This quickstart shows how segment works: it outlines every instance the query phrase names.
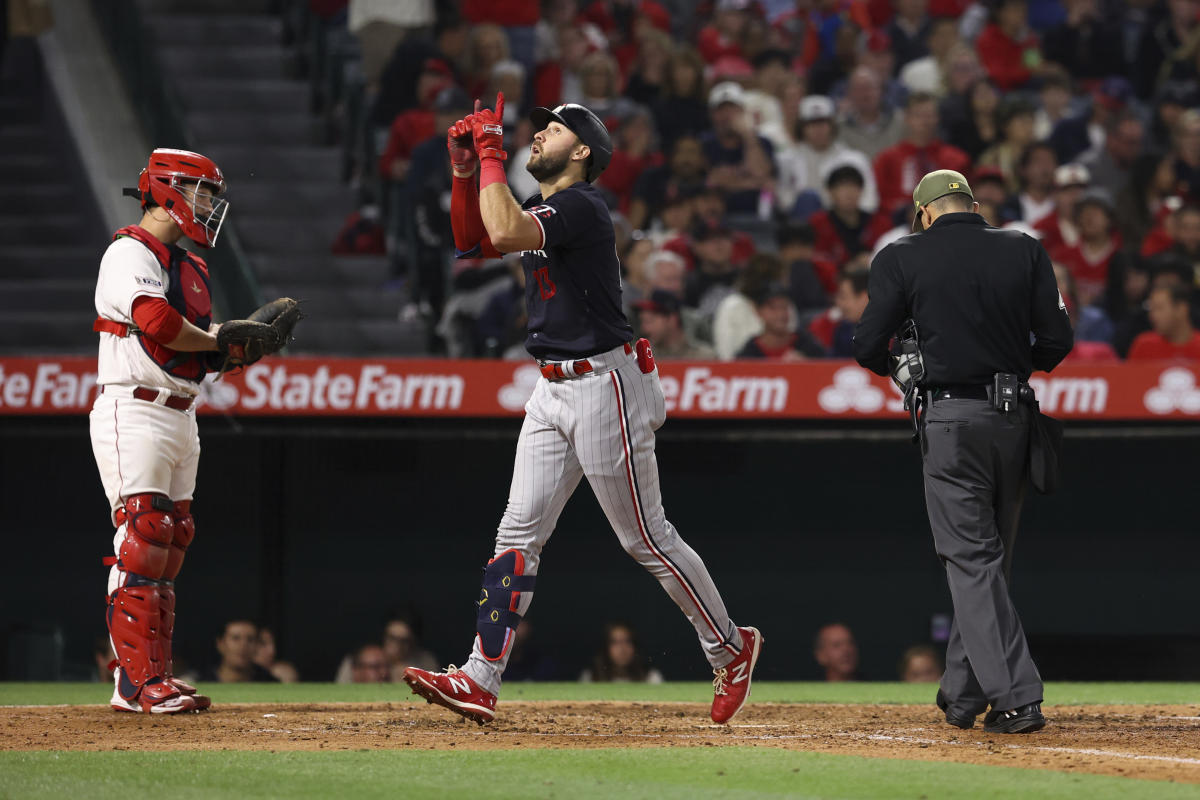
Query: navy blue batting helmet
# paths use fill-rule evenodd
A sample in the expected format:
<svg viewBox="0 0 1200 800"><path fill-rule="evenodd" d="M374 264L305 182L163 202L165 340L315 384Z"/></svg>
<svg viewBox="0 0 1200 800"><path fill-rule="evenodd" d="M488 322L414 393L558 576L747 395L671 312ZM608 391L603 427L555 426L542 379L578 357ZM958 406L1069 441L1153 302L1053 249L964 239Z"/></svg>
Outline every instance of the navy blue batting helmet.
<svg viewBox="0 0 1200 800"><path fill-rule="evenodd" d="M557 106L553 110L542 107L535 108L530 113L530 118L535 127L535 131L541 131L552 121L557 121L575 133L583 144L587 145L591 152L591 160L585 177L590 184L604 171L610 163L613 151L612 143L606 126L593 112L581 105L570 103Z"/></svg>

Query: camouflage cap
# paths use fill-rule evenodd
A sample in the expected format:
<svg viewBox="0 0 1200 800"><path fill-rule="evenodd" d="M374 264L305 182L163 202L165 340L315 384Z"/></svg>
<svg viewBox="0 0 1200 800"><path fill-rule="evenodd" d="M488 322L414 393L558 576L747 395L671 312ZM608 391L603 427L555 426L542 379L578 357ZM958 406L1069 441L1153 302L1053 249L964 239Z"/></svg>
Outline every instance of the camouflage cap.
<svg viewBox="0 0 1200 800"><path fill-rule="evenodd" d="M917 213L914 218L913 231L924 230L919 212L920 208L946 195L956 193L965 194L973 200L973 193L965 177L962 173L952 170L938 170L926 174L918 184L913 193L914 209Z"/></svg>

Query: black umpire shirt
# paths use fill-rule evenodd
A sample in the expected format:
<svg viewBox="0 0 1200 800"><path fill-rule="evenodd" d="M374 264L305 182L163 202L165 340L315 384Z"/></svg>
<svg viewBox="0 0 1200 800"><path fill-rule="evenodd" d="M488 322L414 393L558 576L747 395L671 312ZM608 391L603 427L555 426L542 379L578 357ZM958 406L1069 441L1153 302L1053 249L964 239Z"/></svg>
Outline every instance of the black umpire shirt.
<svg viewBox="0 0 1200 800"><path fill-rule="evenodd" d="M906 319L915 320L927 371L923 386L990 385L996 372L1014 373L1026 381L1034 369L1051 370L1073 347L1073 332L1045 249L1034 239L1018 231L993 228L977 213L942 214L926 232L908 235L885 247L873 260L869 280L869 302L853 337L856 361L879 375L889 375L888 343Z"/></svg>
<svg viewBox="0 0 1200 800"><path fill-rule="evenodd" d="M622 310L620 264L616 253L614 229L609 211L599 191L590 184L582 181L555 193L546 201L538 194L526 200L522 207L536 220L543 234L543 247L538 250L522 252L521 257L526 279L526 298L528 317L527 351L539 360L568 360L604 352L633 339L633 332Z"/></svg>

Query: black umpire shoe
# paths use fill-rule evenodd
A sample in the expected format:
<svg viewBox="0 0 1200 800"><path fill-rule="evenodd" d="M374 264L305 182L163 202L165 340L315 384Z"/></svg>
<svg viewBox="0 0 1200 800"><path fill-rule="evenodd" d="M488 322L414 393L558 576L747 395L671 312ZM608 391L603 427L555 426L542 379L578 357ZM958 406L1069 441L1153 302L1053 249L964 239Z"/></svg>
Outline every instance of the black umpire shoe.
<svg viewBox="0 0 1200 800"><path fill-rule="evenodd" d="M944 712L946 721L950 725L966 730L973 729L975 722L975 715L967 714L960 712L953 711L949 708L949 704L941 690L939 688L936 698L936 704Z"/></svg>
<svg viewBox="0 0 1200 800"><path fill-rule="evenodd" d="M990 733L1000 733L1009 734L1034 732L1042 729L1046 725L1046 720L1041 711L1040 702L1028 704L1017 708L1004 711L993 710L987 714L984 720L984 731Z"/></svg>

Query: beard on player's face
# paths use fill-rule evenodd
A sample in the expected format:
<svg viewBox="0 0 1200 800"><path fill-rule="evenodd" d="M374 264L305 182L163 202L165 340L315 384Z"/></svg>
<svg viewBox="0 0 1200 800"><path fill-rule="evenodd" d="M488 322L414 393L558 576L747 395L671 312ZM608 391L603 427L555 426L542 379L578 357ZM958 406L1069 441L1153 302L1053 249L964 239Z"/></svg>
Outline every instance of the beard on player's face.
<svg viewBox="0 0 1200 800"><path fill-rule="evenodd" d="M531 176L539 182L546 182L556 177L566 170L570 163L570 152L548 153L540 149L538 153L531 155L526 167Z"/></svg>

